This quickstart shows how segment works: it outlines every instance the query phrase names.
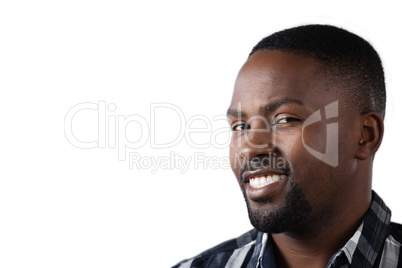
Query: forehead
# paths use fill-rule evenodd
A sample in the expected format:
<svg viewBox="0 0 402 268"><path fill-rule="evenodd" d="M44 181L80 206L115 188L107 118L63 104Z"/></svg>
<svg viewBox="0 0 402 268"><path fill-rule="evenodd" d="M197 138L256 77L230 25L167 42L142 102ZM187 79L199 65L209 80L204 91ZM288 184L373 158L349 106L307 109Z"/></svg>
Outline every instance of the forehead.
<svg viewBox="0 0 402 268"><path fill-rule="evenodd" d="M312 109L316 109L336 100L336 95L334 90L330 86L326 78L321 71L322 65L312 58L305 57L285 52L274 50L261 50L254 53L246 62L241 69L237 78L232 101L232 105L239 102L243 104L249 104L255 107L280 98L291 98L299 100Z"/></svg>

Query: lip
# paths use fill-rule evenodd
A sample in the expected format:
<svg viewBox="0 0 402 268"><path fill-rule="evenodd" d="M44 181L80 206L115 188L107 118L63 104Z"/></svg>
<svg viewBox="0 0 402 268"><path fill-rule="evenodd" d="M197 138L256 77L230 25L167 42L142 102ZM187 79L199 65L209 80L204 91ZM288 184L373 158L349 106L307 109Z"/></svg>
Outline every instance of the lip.
<svg viewBox="0 0 402 268"><path fill-rule="evenodd" d="M280 195L286 183L288 174L286 174L283 170L273 169L260 169L253 171L247 171L243 173L242 178L245 185L246 194L248 198L252 201L257 203L264 202L274 199L274 197ZM282 175L286 175L285 178L271 183L261 188L254 188L249 184L250 178L262 176L275 175L273 174Z"/></svg>

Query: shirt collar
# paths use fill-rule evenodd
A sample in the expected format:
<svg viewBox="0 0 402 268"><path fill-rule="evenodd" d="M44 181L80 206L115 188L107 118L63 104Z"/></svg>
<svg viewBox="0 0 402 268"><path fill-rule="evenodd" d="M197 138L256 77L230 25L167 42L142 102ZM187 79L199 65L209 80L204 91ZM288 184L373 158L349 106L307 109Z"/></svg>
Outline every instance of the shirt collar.
<svg viewBox="0 0 402 268"><path fill-rule="evenodd" d="M348 261L354 267L372 267L375 262L387 236L390 234L390 224L391 212L380 197L372 190L372 200L370 208L364 217L362 223L355 233L342 249L345 254Z"/></svg>

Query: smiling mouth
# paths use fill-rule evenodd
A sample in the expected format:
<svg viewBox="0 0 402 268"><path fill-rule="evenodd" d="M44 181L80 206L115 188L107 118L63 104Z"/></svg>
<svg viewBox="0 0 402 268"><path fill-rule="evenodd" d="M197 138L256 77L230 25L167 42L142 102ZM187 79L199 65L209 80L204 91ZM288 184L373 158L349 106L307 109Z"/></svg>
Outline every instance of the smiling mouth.
<svg viewBox="0 0 402 268"><path fill-rule="evenodd" d="M251 177L249 180L249 182L250 186L257 189L262 188L273 183L278 181L283 180L287 177L286 175L272 174L274 175L261 176L255 177Z"/></svg>

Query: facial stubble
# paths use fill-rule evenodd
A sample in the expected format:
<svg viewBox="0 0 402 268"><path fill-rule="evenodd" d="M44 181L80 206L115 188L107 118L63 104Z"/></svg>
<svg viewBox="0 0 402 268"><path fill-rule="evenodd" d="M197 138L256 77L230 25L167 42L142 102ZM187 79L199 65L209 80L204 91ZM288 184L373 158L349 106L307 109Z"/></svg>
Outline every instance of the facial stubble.
<svg viewBox="0 0 402 268"><path fill-rule="evenodd" d="M245 192L243 191L251 224L258 230L265 233L280 233L293 231L299 228L302 223L310 213L312 209L311 205L304 194L301 187L292 180L289 181L290 188L281 203L276 207L274 207L269 204L270 200L265 201L266 205L256 209L251 208L250 204Z"/></svg>

